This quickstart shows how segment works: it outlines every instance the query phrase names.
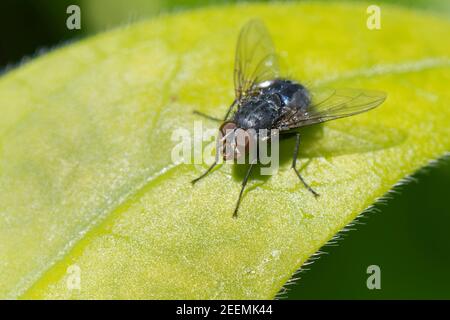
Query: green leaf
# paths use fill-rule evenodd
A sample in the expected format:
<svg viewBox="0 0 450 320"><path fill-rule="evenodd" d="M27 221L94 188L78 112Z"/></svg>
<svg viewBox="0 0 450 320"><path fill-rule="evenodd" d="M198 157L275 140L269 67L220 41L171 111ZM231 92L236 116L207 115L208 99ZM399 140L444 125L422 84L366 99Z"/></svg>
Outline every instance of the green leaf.
<svg viewBox="0 0 450 320"><path fill-rule="evenodd" d="M449 42L445 41L450 22L441 18L388 6L382 6L382 30L366 29L366 6L307 3L297 4L246 5L211 8L163 17L100 35L55 51L10 72L0 79L0 298L273 298L283 285L304 262L349 222L402 179L448 151L450 146L450 117L448 84L450 79ZM193 131L194 108L221 117L233 98L232 77L234 48L239 28L249 17L259 17L266 22L290 76L298 80L332 86L384 90L389 97L382 106L368 113L305 130L299 163L303 175L322 196L316 199L304 188L290 168L293 140L282 142L280 172L269 179L256 175L243 200L238 220L231 217L242 179L241 169L225 164L194 187L188 182L205 170L206 165L174 165L171 160L171 150L177 142L171 140L172 132L179 127ZM79 271L80 289L72 288L73 270ZM204 127L215 128L216 123L206 122Z"/></svg>

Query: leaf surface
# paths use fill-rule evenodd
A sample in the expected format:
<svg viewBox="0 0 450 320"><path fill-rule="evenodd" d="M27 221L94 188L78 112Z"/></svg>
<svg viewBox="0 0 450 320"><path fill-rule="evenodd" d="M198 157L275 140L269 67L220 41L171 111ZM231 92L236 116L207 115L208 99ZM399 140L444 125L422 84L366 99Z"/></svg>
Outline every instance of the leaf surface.
<svg viewBox="0 0 450 320"><path fill-rule="evenodd" d="M387 6L382 7L382 30L366 29L366 7L359 5L306 3L298 4L245 5L211 8L166 16L96 36L45 55L3 76L0 82L0 298L273 298L283 285L304 262L349 222L402 179L450 150L450 116L448 83L450 79L449 42L445 41L450 23L442 18ZM202 165L172 164L171 151L177 142L171 139L174 129L185 128L193 132L194 122L201 119L191 113L195 109L221 117L233 98L232 77L235 43L239 29L250 17L259 17L267 24L289 76L309 84L384 90L389 97L382 106L368 113L304 130L299 165L303 176L322 196L317 200L304 188L289 166L294 140L282 141L279 173L269 177L255 175L244 197L238 220L231 217L244 172L235 166L224 165L194 187L189 182L208 166ZM80 290L71 286L74 274L72 266L76 266L80 277ZM216 123L204 122L204 128L216 128Z"/></svg>

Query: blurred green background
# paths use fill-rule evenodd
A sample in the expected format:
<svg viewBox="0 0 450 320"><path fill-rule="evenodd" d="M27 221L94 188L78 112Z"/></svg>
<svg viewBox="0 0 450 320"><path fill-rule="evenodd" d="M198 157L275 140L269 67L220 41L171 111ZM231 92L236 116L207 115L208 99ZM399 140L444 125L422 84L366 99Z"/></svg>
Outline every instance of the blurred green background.
<svg viewBox="0 0 450 320"><path fill-rule="evenodd" d="M326 254L300 274L301 280L296 281L282 297L290 299L389 299L393 298L408 299L450 299L450 243L449 239L450 213L448 196L450 188L450 157L437 165L421 171L414 176L416 182L409 183L397 189L397 193L384 204L376 204L377 212L368 213L359 220L363 223L355 226L356 230L345 233L337 246L323 248ZM6 70L29 58L54 47L115 27L162 13L221 3L229 3L233 1L181 0L82 0L75 1L58 0L1 0L0 5L0 70ZM450 18L450 0L383 0L375 4L390 3L416 10L423 10L446 18ZM66 8L72 4L80 5L82 14L82 30L69 31L66 27ZM378 265L381 269L381 290L368 290L366 284L367 276L366 270L369 265Z"/></svg>

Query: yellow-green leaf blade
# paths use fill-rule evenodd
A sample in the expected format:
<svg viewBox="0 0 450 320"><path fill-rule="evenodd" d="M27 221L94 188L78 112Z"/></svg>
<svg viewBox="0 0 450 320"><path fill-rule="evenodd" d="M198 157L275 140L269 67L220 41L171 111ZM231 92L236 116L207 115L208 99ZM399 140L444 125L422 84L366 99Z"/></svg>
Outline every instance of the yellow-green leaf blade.
<svg viewBox="0 0 450 320"><path fill-rule="evenodd" d="M213 8L162 18L95 37L45 56L0 79L0 105L6 116L1 119L0 214L0 296L14 298L271 298L298 267L338 231L402 178L449 150L449 50L448 43L443 42L450 23L432 16L407 12L391 7L383 7L382 29L374 32L365 28L365 6L328 4L301 4L297 5L260 5ZM188 182L205 168L188 165L175 165L171 163L172 131L180 127L193 130L194 109L221 116L232 99L232 67L234 47L239 28L248 18L259 16L266 22L290 74L297 79L337 86L385 90L389 99L378 109L356 117L330 123L306 133L300 162L304 176L322 196L317 201L303 187L290 169L291 141L283 143L281 172L269 179L256 181L245 196L238 220L230 218L240 186L239 175L225 165L194 187ZM77 265L81 271L81 290L69 290L67 267Z"/></svg>

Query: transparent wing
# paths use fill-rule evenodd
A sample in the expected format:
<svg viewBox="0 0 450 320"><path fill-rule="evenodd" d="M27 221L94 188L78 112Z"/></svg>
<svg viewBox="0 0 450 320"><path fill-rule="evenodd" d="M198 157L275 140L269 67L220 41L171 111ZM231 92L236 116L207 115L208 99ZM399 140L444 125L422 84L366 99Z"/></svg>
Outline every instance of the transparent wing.
<svg viewBox="0 0 450 320"><path fill-rule="evenodd" d="M279 67L272 40L263 22L259 20L251 20L245 24L240 33L237 44L236 51L235 61L234 80L236 99L239 100L252 92L256 84L268 80L273 80L279 76Z"/></svg>
<svg viewBox="0 0 450 320"><path fill-rule="evenodd" d="M341 118L350 116L368 111L383 103L386 98L385 92L367 90L353 89L341 89L317 88L311 90L311 104L306 108L300 109L291 107L278 120L275 126L283 130L289 130L305 126Z"/></svg>

